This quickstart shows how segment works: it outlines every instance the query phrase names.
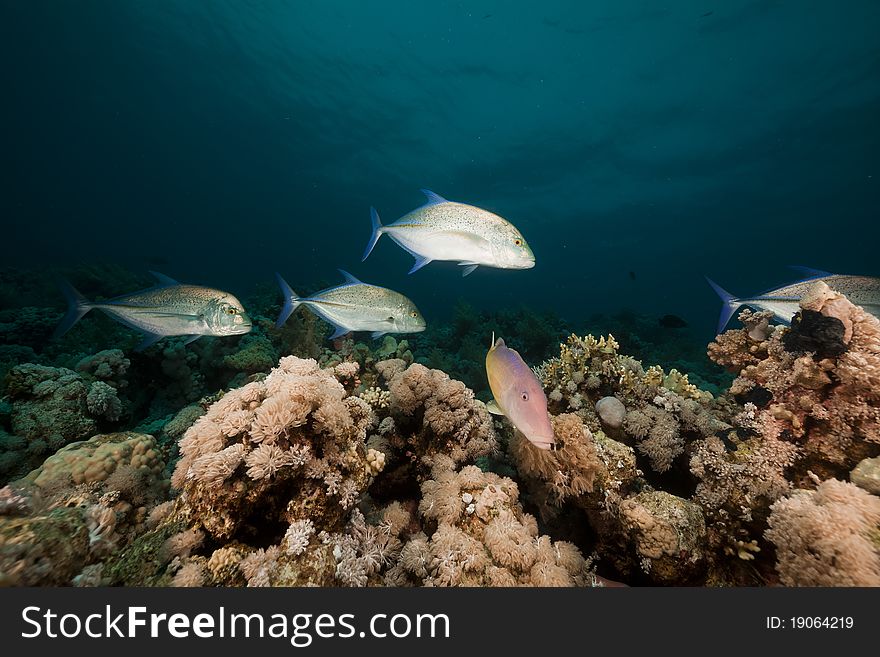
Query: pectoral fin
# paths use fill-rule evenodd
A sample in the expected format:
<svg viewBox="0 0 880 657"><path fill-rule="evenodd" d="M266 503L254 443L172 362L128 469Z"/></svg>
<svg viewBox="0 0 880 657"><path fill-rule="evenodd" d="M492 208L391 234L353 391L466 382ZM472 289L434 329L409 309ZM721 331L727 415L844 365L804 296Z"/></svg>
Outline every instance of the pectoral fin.
<svg viewBox="0 0 880 657"><path fill-rule="evenodd" d="M135 347L135 351L139 352L144 350L161 340L163 336L159 334L147 333L144 337L142 341Z"/></svg>
<svg viewBox="0 0 880 657"><path fill-rule="evenodd" d="M414 254L415 258L415 261L412 267L407 274L411 274L415 272L431 262L431 259L420 255Z"/></svg>
<svg viewBox="0 0 880 657"><path fill-rule="evenodd" d="M335 329L334 333L330 335L328 339L333 340L342 336L350 332L350 329L346 328L346 327L334 325Z"/></svg>
<svg viewBox="0 0 880 657"><path fill-rule="evenodd" d="M486 403L487 410L492 414L504 416L505 414L500 408L497 404L497 402L493 399Z"/></svg>
<svg viewBox="0 0 880 657"><path fill-rule="evenodd" d="M148 272L156 279L161 286L173 286L180 285L180 283L174 279L159 272L153 271Z"/></svg>

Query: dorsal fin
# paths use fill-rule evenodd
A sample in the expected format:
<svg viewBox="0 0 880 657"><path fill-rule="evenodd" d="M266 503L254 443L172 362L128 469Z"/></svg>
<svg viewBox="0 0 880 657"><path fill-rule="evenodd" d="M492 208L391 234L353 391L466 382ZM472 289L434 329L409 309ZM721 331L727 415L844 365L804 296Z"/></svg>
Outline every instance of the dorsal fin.
<svg viewBox="0 0 880 657"><path fill-rule="evenodd" d="M450 202L448 200L437 194L427 189L421 189L420 191L426 196L427 200L426 205L433 205Z"/></svg>
<svg viewBox="0 0 880 657"><path fill-rule="evenodd" d="M829 272L813 268L799 265L790 265L787 267L803 275L805 281L814 278L823 278L834 275L830 272Z"/></svg>
<svg viewBox="0 0 880 657"><path fill-rule="evenodd" d="M154 271L148 271L157 280L159 284L164 286L179 285L179 282L161 273Z"/></svg>
<svg viewBox="0 0 880 657"><path fill-rule="evenodd" d="M362 284L362 282L347 271L340 269L337 270L342 274L345 279L345 282L351 284Z"/></svg>

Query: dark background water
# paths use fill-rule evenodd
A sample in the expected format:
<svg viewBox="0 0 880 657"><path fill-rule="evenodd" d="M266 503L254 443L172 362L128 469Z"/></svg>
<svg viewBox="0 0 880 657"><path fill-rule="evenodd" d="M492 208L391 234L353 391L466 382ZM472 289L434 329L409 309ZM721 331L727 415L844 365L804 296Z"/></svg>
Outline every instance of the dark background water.
<svg viewBox="0 0 880 657"><path fill-rule="evenodd" d="M880 2L731 1L719 2L425 2L42 2L2 2L2 174L3 261L21 268L109 260L241 293L280 270L295 289L334 279L336 266L410 295L432 321L445 317L459 296L482 309L518 305L553 310L570 319L627 308L646 313L677 313L711 336L719 303L701 276L709 274L734 293L747 294L794 278L783 265L803 264L839 272L880 275L876 256L880 199ZM359 259L369 234L370 204L389 222L423 202L419 187L494 210L516 223L531 244L539 262L533 271L480 270L463 280L453 264L433 264L409 277L410 257L385 237L365 264Z"/></svg>

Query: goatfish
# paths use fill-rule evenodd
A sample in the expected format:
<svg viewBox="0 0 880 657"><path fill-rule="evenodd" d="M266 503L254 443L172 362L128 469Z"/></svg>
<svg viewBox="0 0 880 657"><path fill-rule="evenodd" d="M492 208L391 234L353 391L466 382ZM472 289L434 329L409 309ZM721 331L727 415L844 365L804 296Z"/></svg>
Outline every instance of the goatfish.
<svg viewBox="0 0 880 657"><path fill-rule="evenodd" d="M496 340L493 333L493 343L486 356L486 370L490 388L494 398L487 405L487 409L494 414L507 416L517 432L538 448L547 450L552 449L555 444L555 438L547 408L547 400L542 385L533 371L524 361L517 351L506 346L502 338Z"/></svg>
<svg viewBox="0 0 880 657"><path fill-rule="evenodd" d="M737 309L745 305L762 311L771 311L778 320L789 325L792 318L799 310L799 302L814 283L821 281L827 284L831 289L844 295L853 303L860 306L867 312L880 318L880 278L863 276L842 275L804 267L791 267L807 276L794 283L767 291L757 296L738 298L728 292L706 276L706 280L719 296L724 304L719 317L718 334L722 332Z"/></svg>
<svg viewBox="0 0 880 657"><path fill-rule="evenodd" d="M186 345L203 336L224 336L244 334L251 330L252 323L239 300L231 294L220 290L193 285L182 284L158 272L149 272L158 280L158 285L148 289L98 302L90 302L67 281L60 281L60 287L68 303L68 311L56 329L53 338L58 338L71 329L85 314L94 309L99 309L117 321L144 334L144 340L136 347L137 352L143 350L165 337L187 336Z"/></svg>
<svg viewBox="0 0 880 657"><path fill-rule="evenodd" d="M383 225L375 208L371 207L372 233L362 258L366 260L382 234L387 234L400 246L416 259L408 274L412 274L432 261L457 261L462 268L462 276L467 276L480 265L504 269L527 269L535 266L535 256L520 231L505 219L491 212L471 205L450 201L428 190L421 189L427 198L426 204L410 212L391 224Z"/></svg>
<svg viewBox="0 0 880 657"><path fill-rule="evenodd" d="M336 330L329 338L333 339L352 331L369 331L374 339L388 333L412 333L424 331L426 323L422 315L410 299L396 291L362 282L346 271L339 270L345 279L343 284L323 290L308 297L299 297L281 276L275 273L284 298L284 304L276 324L279 329L300 305L305 305L323 319L334 326Z"/></svg>

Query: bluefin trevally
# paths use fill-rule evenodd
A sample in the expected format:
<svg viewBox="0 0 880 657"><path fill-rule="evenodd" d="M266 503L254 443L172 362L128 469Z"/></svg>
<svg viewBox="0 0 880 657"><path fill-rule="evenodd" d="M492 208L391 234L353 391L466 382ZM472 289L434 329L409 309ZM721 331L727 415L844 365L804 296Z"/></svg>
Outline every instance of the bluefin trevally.
<svg viewBox="0 0 880 657"><path fill-rule="evenodd" d="M471 205L450 201L428 190L422 189L428 200L426 204L408 213L394 223L383 225L375 208L371 208L372 233L362 259L366 260L381 235L386 234L415 258L410 274L433 261L456 261L463 267L462 275L466 276L480 265L504 269L525 269L535 267L535 256L520 231L505 219L491 212Z"/></svg>
<svg viewBox="0 0 880 657"><path fill-rule="evenodd" d="M737 309L744 305L760 310L771 311L777 319L788 325L799 308L799 301L814 283L821 281L826 283L831 289L844 295L853 303L863 307L865 311L880 318L880 278L864 276L833 274L829 272L799 266L791 268L803 273L805 277L797 282L767 291L759 295L748 297L735 297L707 277L706 279L724 303L719 318L718 333L721 333Z"/></svg>
<svg viewBox="0 0 880 657"><path fill-rule="evenodd" d="M339 270L345 279L343 284L323 290L308 297L299 297L281 276L275 273L284 298L284 305L275 326L281 327L298 306L304 305L336 328L330 339L334 339L351 331L370 331L373 338L389 333L412 333L424 331L426 324L424 318L413 302L402 294L386 288L364 283L344 270Z"/></svg>
<svg viewBox="0 0 880 657"><path fill-rule="evenodd" d="M511 422L516 430L537 447L543 449L551 449L555 444L554 434L547 408L547 399L542 386L532 369L526 364L517 351L506 346L502 338L495 340L493 334L493 343L486 356L486 370L490 388L495 398L486 405L490 412L506 416Z"/></svg>
<svg viewBox="0 0 880 657"><path fill-rule="evenodd" d="M143 350L164 337L179 336L188 336L187 344L202 336L226 336L248 333L252 327L252 323L239 300L231 294L217 289L180 283L157 272L150 272L158 281L158 285L148 289L98 302L90 302L68 282L63 280L59 283L68 303L67 313L55 331L53 338L59 337L68 331L90 310L99 309L121 323L146 335L136 349Z"/></svg>

